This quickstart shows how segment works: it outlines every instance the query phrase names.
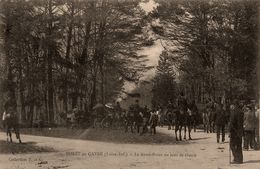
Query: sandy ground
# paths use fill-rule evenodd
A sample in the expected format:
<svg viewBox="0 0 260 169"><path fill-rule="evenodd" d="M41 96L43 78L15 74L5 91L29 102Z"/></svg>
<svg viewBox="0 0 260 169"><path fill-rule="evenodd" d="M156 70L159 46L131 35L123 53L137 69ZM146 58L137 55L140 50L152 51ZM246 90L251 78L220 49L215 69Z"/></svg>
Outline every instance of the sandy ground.
<svg viewBox="0 0 260 169"><path fill-rule="evenodd" d="M130 133L125 134L123 131L103 131L99 129L88 129L80 133L79 139L71 139L26 135L22 135L23 144L18 144L14 137L15 143L6 143L6 138L4 133L0 132L0 169L33 169L37 168L44 169L131 169L209 169L227 169L231 168L252 169L260 169L260 151L244 151L244 164L238 165L229 165L229 153L228 142L221 144L217 144L215 138L215 134L209 134L199 131L192 134L193 140L189 141L175 142L174 131L164 128L158 128L158 135L154 136L147 135L143 136ZM89 135L95 137L94 139L89 137Z"/></svg>

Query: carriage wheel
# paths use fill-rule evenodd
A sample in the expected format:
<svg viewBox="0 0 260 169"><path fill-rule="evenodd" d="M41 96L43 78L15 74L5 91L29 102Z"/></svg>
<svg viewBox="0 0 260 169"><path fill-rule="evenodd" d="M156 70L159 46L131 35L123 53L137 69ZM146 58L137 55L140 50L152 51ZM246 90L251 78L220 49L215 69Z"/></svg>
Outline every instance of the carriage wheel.
<svg viewBox="0 0 260 169"><path fill-rule="evenodd" d="M103 119L101 123L103 128L111 128L112 126L112 124L111 119L110 119L106 117L106 118Z"/></svg>

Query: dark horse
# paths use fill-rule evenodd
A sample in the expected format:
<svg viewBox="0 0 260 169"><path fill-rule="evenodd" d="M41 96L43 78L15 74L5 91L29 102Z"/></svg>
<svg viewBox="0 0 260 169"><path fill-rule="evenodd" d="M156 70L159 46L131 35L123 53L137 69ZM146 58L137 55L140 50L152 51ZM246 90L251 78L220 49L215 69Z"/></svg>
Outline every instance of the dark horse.
<svg viewBox="0 0 260 169"><path fill-rule="evenodd" d="M10 138L10 142L12 142L12 134L11 130L13 129L16 135L16 137L19 141L19 143L22 143L20 136L19 127L18 118L16 114L12 113L7 113L4 118L4 121L6 130L7 138L7 142L9 142L8 138L8 134Z"/></svg>
<svg viewBox="0 0 260 169"><path fill-rule="evenodd" d="M191 130L191 122L192 118L191 117L191 113L189 113L188 104L186 98L185 98L183 93L182 92L178 100L178 109L174 111L175 117L175 131L176 141L181 140L182 140L181 131L183 126L184 128L184 139L186 139L186 133L188 127L189 140L190 139L191 141L191 134L190 136ZM179 138L178 140L178 135L177 133L179 130Z"/></svg>
<svg viewBox="0 0 260 169"><path fill-rule="evenodd" d="M190 123L190 118L189 114L185 111L181 109L178 109L174 111L175 117L175 131L176 141L182 140L182 137L181 133L183 126L184 128L184 136L183 138L186 139L186 133L188 127L188 133L190 141L191 139L191 134L190 136L191 130L191 126L189 125ZM178 130L179 132L179 139L178 136Z"/></svg>

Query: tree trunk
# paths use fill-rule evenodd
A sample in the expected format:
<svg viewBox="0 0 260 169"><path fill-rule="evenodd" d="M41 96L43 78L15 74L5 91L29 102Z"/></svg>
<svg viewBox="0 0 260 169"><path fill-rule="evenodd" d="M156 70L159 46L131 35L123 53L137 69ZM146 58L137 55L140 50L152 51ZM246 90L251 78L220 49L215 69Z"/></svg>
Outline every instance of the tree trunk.
<svg viewBox="0 0 260 169"><path fill-rule="evenodd" d="M24 122L25 120L25 108L24 99L25 101L24 94L24 89L22 81L22 71L20 68L19 73L19 77L20 75L19 80L19 90L20 94L21 108L21 121Z"/></svg>
<svg viewBox="0 0 260 169"><path fill-rule="evenodd" d="M101 63L100 66L100 70L101 80L100 87L101 101L102 104L105 104L105 100L104 87L104 76L103 63Z"/></svg>
<svg viewBox="0 0 260 169"><path fill-rule="evenodd" d="M54 118L53 105L53 81L52 77L53 79L52 74L52 54L50 53L53 53L49 51L48 56L48 73L47 71L48 75L48 106L49 122L52 123L54 122Z"/></svg>
<svg viewBox="0 0 260 169"><path fill-rule="evenodd" d="M54 101L53 98L53 76L52 72L53 54L53 46L50 44L48 44L47 64L48 84L48 106L49 122L52 123L54 122L53 102ZM52 23L53 25L52 18L53 18L52 13L52 0L50 0L48 5L48 9L50 20L48 24L48 36L51 37L52 33L52 28L53 30Z"/></svg>
<svg viewBox="0 0 260 169"><path fill-rule="evenodd" d="M74 20L74 1L71 1L71 13L70 18L71 16L70 24L68 30L68 36L66 50L66 55L65 57L67 61L69 60L70 56L71 47L72 35ZM64 83L65 83L64 92L64 96L63 103L65 112L67 115L68 109L68 80L69 80L67 76L66 76L65 81ZM69 73L69 69L67 67L66 70L66 75Z"/></svg>

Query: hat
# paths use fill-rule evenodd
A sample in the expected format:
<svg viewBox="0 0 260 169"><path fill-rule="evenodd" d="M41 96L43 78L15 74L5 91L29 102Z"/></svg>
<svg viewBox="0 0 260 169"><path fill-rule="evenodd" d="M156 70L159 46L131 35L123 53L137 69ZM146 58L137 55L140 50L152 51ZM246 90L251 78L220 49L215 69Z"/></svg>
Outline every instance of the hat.
<svg viewBox="0 0 260 169"><path fill-rule="evenodd" d="M252 109L253 108L252 104L248 104L247 103L246 108Z"/></svg>

